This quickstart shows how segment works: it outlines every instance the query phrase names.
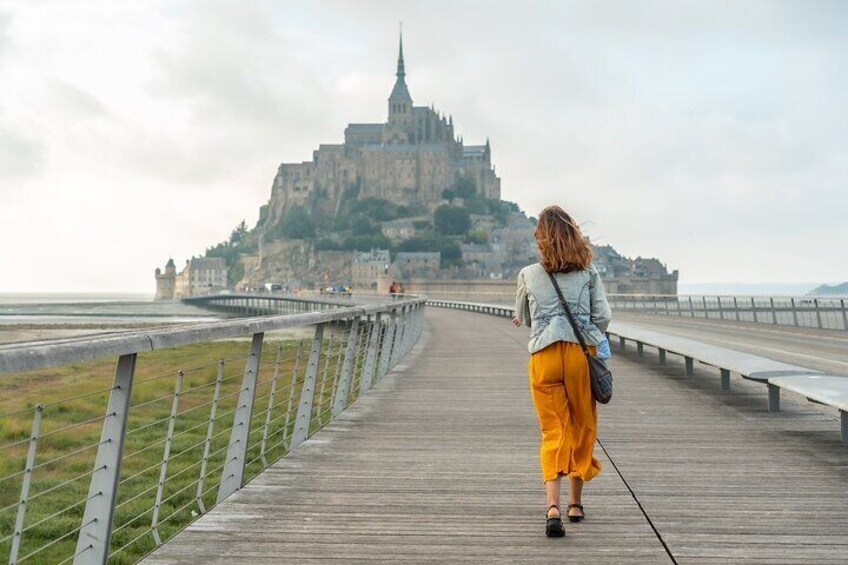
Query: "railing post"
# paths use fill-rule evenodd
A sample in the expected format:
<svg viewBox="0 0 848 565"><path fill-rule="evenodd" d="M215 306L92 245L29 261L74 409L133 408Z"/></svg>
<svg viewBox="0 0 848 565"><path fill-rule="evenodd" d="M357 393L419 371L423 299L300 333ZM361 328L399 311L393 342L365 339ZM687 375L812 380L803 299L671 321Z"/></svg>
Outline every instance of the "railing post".
<svg viewBox="0 0 848 565"><path fill-rule="evenodd" d="M268 406L266 412L266 416L260 448L260 456L263 463L263 467L268 467L268 463L266 455L267 441L269 435L271 420L279 374L280 363L283 350L282 344L280 344L277 350L277 354L274 367L274 371L269 396Z"/></svg>
<svg viewBox="0 0 848 565"><path fill-rule="evenodd" d="M9 565L16 565L22 537L30 487L34 470L38 442L40 435L41 424L44 408L44 404L40 404L35 407L34 412L33 421L22 483L12 540L9 561Z"/></svg>
<svg viewBox="0 0 848 565"><path fill-rule="evenodd" d="M378 313L374 318L372 325L368 346L367 355L360 382L360 394L364 394L370 387L374 374L380 340L380 335L382 331L382 323L381 314Z"/></svg>
<svg viewBox="0 0 848 565"><path fill-rule="evenodd" d="M756 308L755 297L751 296L751 302L753 321L754 323L758 323L757 315L756 312Z"/></svg>
<svg viewBox="0 0 848 565"><path fill-rule="evenodd" d="M326 388L329 372L329 367L332 360L332 348L335 335L331 334L328 343L325 356L325 362L320 388L318 395L318 415L320 420L321 412L321 407L324 401L324 397L326 392Z"/></svg>
<svg viewBox="0 0 848 565"><path fill-rule="evenodd" d="M120 356L117 363L116 374L103 425L100 442L90 483L87 500L75 552L74 565L101 565L107 562L111 538L112 528L126 434L132 387L137 354L133 353Z"/></svg>
<svg viewBox="0 0 848 565"><path fill-rule="evenodd" d="M796 305L795 298L791 298L791 306L793 318L793 322L795 327L798 327L799 323L798 322L798 315ZM846 323L846 327L848 330L848 323Z"/></svg>
<svg viewBox="0 0 848 565"><path fill-rule="evenodd" d="M174 431L184 375L181 369L177 374L174 396L169 421L160 473L159 481L157 487L157 493L152 515L151 526L151 531L157 546L161 546L162 542L158 529L158 520L166 478Z"/></svg>
<svg viewBox="0 0 848 565"><path fill-rule="evenodd" d="M287 403L286 414L284 422L282 443L287 451L291 449L290 434L289 430L294 400L294 396L302 351L302 341L299 340L298 343L292 375L290 382L289 395Z"/></svg>
<svg viewBox="0 0 848 565"><path fill-rule="evenodd" d="M719 314L719 318L720 320L724 320L723 310L722 307L721 301L721 297L719 294L717 297L717 301Z"/></svg>
<svg viewBox="0 0 848 565"><path fill-rule="evenodd" d="M338 388L338 384L341 372L343 361L343 356L346 350L346 345L343 349L340 339L339 343L339 347L337 348L336 365L331 386L329 406L330 415L332 420L333 415L332 411L335 403L335 399Z"/></svg>
<svg viewBox="0 0 848 565"><path fill-rule="evenodd" d="M770 297L770 302L772 313L773 323L774 325L778 325L777 314L775 305L773 297Z"/></svg>
<svg viewBox="0 0 848 565"><path fill-rule="evenodd" d="M659 362L662 366L666 364L666 350L664 349L659 349L658 352L659 358Z"/></svg>
<svg viewBox="0 0 848 565"><path fill-rule="evenodd" d="M848 311L846 311L845 299L840 299L840 303L843 321L843 329L847 331L848 331Z"/></svg>
<svg viewBox="0 0 848 565"><path fill-rule="evenodd" d="M695 315L693 302L692 295L688 296L688 300L690 311L691 317L695 319Z"/></svg>
<svg viewBox="0 0 848 565"><path fill-rule="evenodd" d="M768 412L776 412L780 410L780 388L774 384L768 383L767 387L768 389Z"/></svg>
<svg viewBox="0 0 848 565"><path fill-rule="evenodd" d="M688 377L694 375L694 359L691 357L684 357L685 365L685 373Z"/></svg>
<svg viewBox="0 0 848 565"><path fill-rule="evenodd" d="M346 348L343 366L341 376L337 385L332 411L332 415L336 416L346 408L350 392L355 360L355 355L358 339L360 317L356 317L351 321L350 333Z"/></svg>
<svg viewBox="0 0 848 565"><path fill-rule="evenodd" d="M821 312L819 307L819 303L817 298L814 299L814 304L817 322L817 326L820 330L823 327L822 322Z"/></svg>
<svg viewBox="0 0 848 565"><path fill-rule="evenodd" d="M224 376L225 361L222 358L219 362L217 375L210 412L210 417L204 447L204 452L202 460L197 492L197 499L199 508L202 514L206 512L205 504L203 500L208 462L214 430L218 403L220 398L220 391Z"/></svg>
<svg viewBox="0 0 848 565"><path fill-rule="evenodd" d="M323 335L325 324L321 322L316 327L306 373L302 387L297 415L295 421L290 448L295 448L309 437L311 418L315 394L317 376L323 342Z"/></svg>
<svg viewBox="0 0 848 565"><path fill-rule="evenodd" d="M704 317L705 319L709 319L708 309L707 298L705 294L703 297L702 295L702 299L704 310Z"/></svg>
<svg viewBox="0 0 848 565"><path fill-rule="evenodd" d="M721 389L724 390L730 390L730 371L726 369L720 369Z"/></svg>
<svg viewBox="0 0 848 565"><path fill-rule="evenodd" d="M390 315L383 341L380 357L379 370L377 376L377 380L382 380L389 371L393 348L397 324L397 314L393 310Z"/></svg>
<svg viewBox="0 0 848 565"><path fill-rule="evenodd" d="M407 307L402 307L399 311L396 320L395 338L390 361L390 368L394 367L399 362L403 355L404 342L406 338L406 329L408 317L408 311ZM492 308L488 313L492 314Z"/></svg>
<svg viewBox="0 0 848 565"><path fill-rule="evenodd" d="M738 305L737 297L735 295L733 298L735 317L736 321L740 321L740 311Z"/></svg>
<svg viewBox="0 0 848 565"><path fill-rule="evenodd" d="M219 503L242 487L247 455L251 421L253 412L264 333L260 332L253 334L250 353L248 357L232 428L220 485L218 490L217 501Z"/></svg>

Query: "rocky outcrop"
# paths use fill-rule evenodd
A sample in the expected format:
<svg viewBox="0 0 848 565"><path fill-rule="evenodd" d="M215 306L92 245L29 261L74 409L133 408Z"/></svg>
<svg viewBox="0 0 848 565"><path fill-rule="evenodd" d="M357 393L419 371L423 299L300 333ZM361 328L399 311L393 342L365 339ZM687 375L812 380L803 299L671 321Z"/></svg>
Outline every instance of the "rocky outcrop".
<svg viewBox="0 0 848 565"><path fill-rule="evenodd" d="M281 284L290 288L300 286L311 288L315 286L349 284L352 262L354 253L347 251L316 251L312 243L304 240L276 240L263 243L260 254L241 257L245 276L236 284L237 288L260 288L266 284Z"/></svg>

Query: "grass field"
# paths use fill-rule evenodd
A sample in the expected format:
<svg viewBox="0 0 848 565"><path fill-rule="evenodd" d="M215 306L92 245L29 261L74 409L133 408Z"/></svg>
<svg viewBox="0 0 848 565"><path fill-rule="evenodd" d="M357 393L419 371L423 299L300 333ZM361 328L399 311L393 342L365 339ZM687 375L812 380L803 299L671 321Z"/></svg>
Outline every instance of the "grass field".
<svg viewBox="0 0 848 565"><path fill-rule="evenodd" d="M183 385L177 401L170 450L158 514L158 533L165 541L201 514L201 501L207 510L214 505L250 346L250 341L225 341L143 353L138 356L112 542L110 563L134 563L156 547L152 525L178 379ZM36 405L43 405L41 429L18 559L19 563L59 563L72 561L87 495L116 364L115 358L0 377L0 562L8 560ZM245 477L247 481L286 453L305 375L312 339L291 336L278 339L265 338L250 430ZM318 371L311 425L313 431L329 422L334 385L341 369L348 334L341 325L326 331ZM354 359L354 384L361 378L365 356L366 331L362 327ZM219 394L202 485L201 475L216 387ZM265 458L260 457L263 435L266 440Z"/></svg>

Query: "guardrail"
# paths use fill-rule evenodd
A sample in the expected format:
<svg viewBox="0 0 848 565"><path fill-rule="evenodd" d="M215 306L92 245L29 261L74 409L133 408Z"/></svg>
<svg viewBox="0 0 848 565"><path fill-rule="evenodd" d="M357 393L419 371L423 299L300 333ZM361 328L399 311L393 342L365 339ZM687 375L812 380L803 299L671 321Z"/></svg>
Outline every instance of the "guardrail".
<svg viewBox="0 0 848 565"><path fill-rule="evenodd" d="M610 294L608 299L614 311L630 311L658 315L707 319L751 322L764 324L825 329L848 330L848 311L845 299L834 298L778 297L750 296L661 295L632 295Z"/></svg>
<svg viewBox="0 0 848 565"><path fill-rule="evenodd" d="M435 300L427 299L427 305L429 306L453 309L468 311L487 314L503 317L514 317L514 308L493 304L485 304L469 302L442 300Z"/></svg>
<svg viewBox="0 0 848 565"><path fill-rule="evenodd" d="M0 347L0 552L11 563L129 563L137 561L324 426L400 362L417 340L421 332L424 298L413 297L382 304L353 305L315 298L286 305L259 305L271 308L319 308L323 311L206 323Z"/></svg>

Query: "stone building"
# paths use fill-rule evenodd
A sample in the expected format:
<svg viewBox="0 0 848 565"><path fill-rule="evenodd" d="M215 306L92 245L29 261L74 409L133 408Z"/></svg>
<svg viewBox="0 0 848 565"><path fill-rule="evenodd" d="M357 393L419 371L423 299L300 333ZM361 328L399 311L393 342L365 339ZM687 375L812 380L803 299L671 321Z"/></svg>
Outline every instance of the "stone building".
<svg viewBox="0 0 848 565"><path fill-rule="evenodd" d="M393 266L393 271L395 277L401 279L408 279L416 277L437 277L439 273L441 258L441 252L397 252Z"/></svg>
<svg viewBox="0 0 848 565"><path fill-rule="evenodd" d="M217 293L227 288L227 269L223 258L213 257L195 258L186 261L186 266L180 273L176 273L174 262L170 258L163 274L160 269L156 269L156 281L157 287L155 300L169 300L180 299L193 296L200 296Z"/></svg>
<svg viewBox="0 0 848 565"><path fill-rule="evenodd" d="M389 274L391 267L390 252L387 250L372 250L368 252L359 253L354 257L351 268L351 279L353 287L358 290L376 288L378 277Z"/></svg>
<svg viewBox="0 0 848 565"><path fill-rule="evenodd" d="M499 199L501 193L500 182L491 163L491 144L468 146L455 133L452 117L444 115L431 106L415 106L407 86L401 36L395 83L387 102L388 117L385 123L352 123L344 130L344 144L321 144L313 153L311 161L281 165L274 180L268 210L267 226L276 224L286 210L294 206L334 213L345 195L382 198L399 205L421 207L431 211L441 202L443 190L456 188L461 178L472 180L478 193L488 198Z"/></svg>
<svg viewBox="0 0 848 565"><path fill-rule="evenodd" d="M393 242L398 242L407 240L415 236L416 230L412 221L408 219L399 219L382 223L382 233Z"/></svg>

